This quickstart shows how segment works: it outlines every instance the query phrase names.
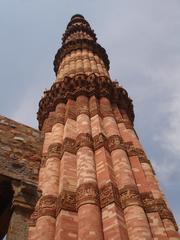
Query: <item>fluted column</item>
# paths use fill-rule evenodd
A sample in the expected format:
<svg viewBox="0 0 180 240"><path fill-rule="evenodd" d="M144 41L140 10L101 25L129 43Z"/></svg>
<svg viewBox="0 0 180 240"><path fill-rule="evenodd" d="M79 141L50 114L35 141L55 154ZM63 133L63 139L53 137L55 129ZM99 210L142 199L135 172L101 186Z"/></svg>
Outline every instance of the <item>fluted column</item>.
<svg viewBox="0 0 180 240"><path fill-rule="evenodd" d="M171 220L166 218L167 219L163 219L163 223L168 237L168 239L173 240L180 240L180 234L177 232L177 228L175 228L174 224Z"/></svg>
<svg viewBox="0 0 180 240"><path fill-rule="evenodd" d="M147 158L144 152L137 136L133 129L132 124L123 110L120 112L117 106L114 107L114 112L119 129L123 139L123 141L132 143L132 147L128 151L128 153L133 172L139 190L142 194L143 198L147 199L146 201L150 202L153 198L158 199L165 199L159 187L159 185L156 179L150 162ZM156 210L148 209L147 214L153 237L157 238L155 237L166 239L168 238L167 232L160 215L156 206ZM152 191L153 196L154 197L150 196ZM156 204L154 201L154 207ZM174 234L177 234L176 230Z"/></svg>
<svg viewBox="0 0 180 240"><path fill-rule="evenodd" d="M54 240L55 234L55 230L56 206L58 194L59 182L59 178L60 158L62 146L63 132L64 127L63 120L64 108L65 108L64 104L59 104L56 108L55 116L56 121L52 127L51 133L45 133L44 146L43 151L43 155L46 155L46 160L42 169L40 173L40 177L39 184L41 188L42 192L42 196L39 201L38 220L37 218L36 229L38 233L37 239L50 240Z"/></svg>
<svg viewBox="0 0 180 240"><path fill-rule="evenodd" d="M104 97L100 99L100 110L103 116L103 124L107 137L108 137L112 160L114 164L114 170L117 174L116 175L119 190L120 190L121 201L123 206L125 219L126 221L129 238L131 240L140 239L144 239L148 240L152 239L151 233L149 227L148 221L144 211L141 205L139 194L137 189L129 161L124 151L121 146L121 138L117 124L113 114L111 104L108 99ZM135 200L131 201L131 196L136 195ZM117 173L119 170L121 171L121 175Z"/></svg>
<svg viewBox="0 0 180 240"><path fill-rule="evenodd" d="M63 137L63 144L61 158L60 172L59 185L59 193L57 205L57 210L56 229L55 240L77 240L77 224L78 222L76 210L76 197L75 199L76 193L77 178L76 150L76 106L75 101L69 99L66 105L65 119L65 123Z"/></svg>
<svg viewBox="0 0 180 240"><path fill-rule="evenodd" d="M146 161L147 158L144 152L141 144L133 128L132 124L123 110L120 112L117 106L114 107L114 112L116 120L118 124L119 131L121 135L124 142L127 143L132 143L133 148L129 156L132 166L134 170L134 175L138 184L138 187L141 192L147 192L150 188L152 192L154 197L157 198L163 197L162 192L160 191L158 183L154 175L150 162ZM139 155L141 155L141 158L139 158Z"/></svg>
<svg viewBox="0 0 180 240"><path fill-rule="evenodd" d="M96 168L97 176L98 186L100 190L100 196L102 212L103 230L104 235L104 239L111 239L111 238L124 240L128 239L128 237L123 214L117 198L117 193L118 191L116 183L115 176L113 169L112 159L107 148L107 142L104 131L103 126L102 119L100 115L99 103L95 96L90 98L90 109L91 121L92 135L94 143L95 155Z"/></svg>
<svg viewBox="0 0 180 240"><path fill-rule="evenodd" d="M76 101L77 105L77 149L78 147L77 154L77 177L78 175L77 184L77 197L78 219L78 240L92 240L96 239L99 240L103 240L102 224L101 219L101 214L99 206L99 196L96 176L96 172L94 158L93 145L91 133L91 125L89 115L88 102L88 98L84 96L79 96Z"/></svg>

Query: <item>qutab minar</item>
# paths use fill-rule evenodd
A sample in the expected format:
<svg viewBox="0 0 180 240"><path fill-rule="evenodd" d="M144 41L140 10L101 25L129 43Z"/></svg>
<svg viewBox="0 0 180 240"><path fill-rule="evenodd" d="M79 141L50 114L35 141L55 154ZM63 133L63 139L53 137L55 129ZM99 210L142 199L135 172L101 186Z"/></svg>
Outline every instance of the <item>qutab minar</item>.
<svg viewBox="0 0 180 240"><path fill-rule="evenodd" d="M127 92L117 81L113 81L109 73L109 60L105 49L97 43L96 35L82 15L76 14L71 19L62 38L62 45L55 56L54 67L56 78L50 89L45 91L44 95L40 101L38 111L39 131L0 115L0 240L6 236L6 240L169 240L175 240L180 239L175 219L160 188L150 161L145 153L133 126L134 118L133 104Z"/></svg>
<svg viewBox="0 0 180 240"><path fill-rule="evenodd" d="M62 45L55 56L54 65L54 70L56 74L56 80L40 101L38 115L39 127L44 137L41 166L39 173L38 187L41 191L41 196L31 217L29 228L29 240L96 240L121 240L180 239L177 230L177 225L160 188L150 161L146 155L133 127L134 115L132 101L129 97L126 90L115 81L111 80L109 73L109 61L105 49L98 44L96 36L89 24L82 15L77 14L72 17L62 38Z"/></svg>

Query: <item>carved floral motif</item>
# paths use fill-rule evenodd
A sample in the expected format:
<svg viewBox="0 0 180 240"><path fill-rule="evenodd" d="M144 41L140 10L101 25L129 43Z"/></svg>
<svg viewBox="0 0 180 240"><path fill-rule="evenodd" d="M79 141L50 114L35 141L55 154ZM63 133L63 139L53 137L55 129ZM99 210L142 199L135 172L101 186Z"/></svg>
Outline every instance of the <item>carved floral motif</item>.
<svg viewBox="0 0 180 240"><path fill-rule="evenodd" d="M101 208L102 208L114 202L115 203L120 206L121 206L120 199L120 197L118 189L115 185L111 183L107 183L107 184L103 186L100 190L100 202Z"/></svg>
<svg viewBox="0 0 180 240"><path fill-rule="evenodd" d="M57 200L57 212L56 210L57 216L61 210L61 209L75 212L76 210L76 193L71 191L63 190L60 194Z"/></svg>
<svg viewBox="0 0 180 240"><path fill-rule="evenodd" d="M154 198L152 194L152 192L143 192L145 193L141 193L141 198L143 205L143 207L146 213L155 212L157 211L157 209Z"/></svg>
<svg viewBox="0 0 180 240"><path fill-rule="evenodd" d="M38 217L44 216L48 216L55 217L56 215L56 209L57 197L56 197L52 195L45 195L40 198L39 205Z"/></svg>
<svg viewBox="0 0 180 240"><path fill-rule="evenodd" d="M137 186L135 185L127 185L119 191L120 193L121 205L123 209L129 206L133 205L137 205L141 206L142 205L139 192Z"/></svg>
<svg viewBox="0 0 180 240"><path fill-rule="evenodd" d="M167 219L171 220L174 225L177 231L178 229L178 228L174 217L172 213L168 208L166 203L162 198L156 199L155 200L151 192L144 192L146 193L141 193L141 197L143 205L143 207L146 213L157 212L158 212L161 219Z"/></svg>
<svg viewBox="0 0 180 240"><path fill-rule="evenodd" d="M106 147L104 148L108 149L108 146L107 139L104 134L100 133L101 134L96 134L98 135L94 136L93 141L94 145L94 149L97 150L102 147Z"/></svg>
<svg viewBox="0 0 180 240"><path fill-rule="evenodd" d="M90 134L86 133L81 133L77 136L76 141L76 146L77 150L82 147L88 147L92 149L93 149L93 143L92 136Z"/></svg>
<svg viewBox="0 0 180 240"><path fill-rule="evenodd" d="M108 140L108 147L110 152L114 151L112 150L121 149L125 149L123 143L122 138L118 135L113 135L109 137Z"/></svg>
<svg viewBox="0 0 180 240"><path fill-rule="evenodd" d="M61 157L62 151L62 144L58 143L53 143L49 146L48 151L48 157Z"/></svg>
<svg viewBox="0 0 180 240"><path fill-rule="evenodd" d="M139 148L135 148L134 146L130 146L128 150L128 155L129 157L133 156L144 157L145 159L146 156L143 150Z"/></svg>
<svg viewBox="0 0 180 240"><path fill-rule="evenodd" d="M63 146L63 152L70 152L68 153L76 154L76 141L74 139L67 137L64 139Z"/></svg>
<svg viewBox="0 0 180 240"><path fill-rule="evenodd" d="M88 203L91 204L99 205L99 193L97 185L94 183L85 183L81 185L80 185L77 190L76 195L77 207L78 209L81 205L88 204Z"/></svg>

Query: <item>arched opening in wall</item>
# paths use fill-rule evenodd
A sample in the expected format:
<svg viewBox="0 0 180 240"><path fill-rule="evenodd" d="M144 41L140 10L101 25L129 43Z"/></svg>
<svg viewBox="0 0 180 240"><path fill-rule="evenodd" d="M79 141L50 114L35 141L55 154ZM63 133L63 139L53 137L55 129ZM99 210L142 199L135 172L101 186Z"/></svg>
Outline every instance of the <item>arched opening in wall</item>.
<svg viewBox="0 0 180 240"><path fill-rule="evenodd" d="M12 188L10 179L1 175L0 176L0 240L3 240L7 233L8 232L9 224L11 217L13 209L12 208L13 190Z"/></svg>

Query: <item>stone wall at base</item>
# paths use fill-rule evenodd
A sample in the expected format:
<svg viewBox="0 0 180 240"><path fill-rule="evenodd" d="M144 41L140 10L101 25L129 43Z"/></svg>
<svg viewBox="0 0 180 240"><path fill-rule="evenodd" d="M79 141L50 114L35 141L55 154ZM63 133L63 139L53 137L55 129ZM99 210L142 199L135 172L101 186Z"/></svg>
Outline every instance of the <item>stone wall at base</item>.
<svg viewBox="0 0 180 240"><path fill-rule="evenodd" d="M27 181L32 183L37 184L38 175L40 166L41 156L42 140L40 131L7 118L3 116L0 116L0 175L3 175L13 179L18 179L25 182Z"/></svg>

